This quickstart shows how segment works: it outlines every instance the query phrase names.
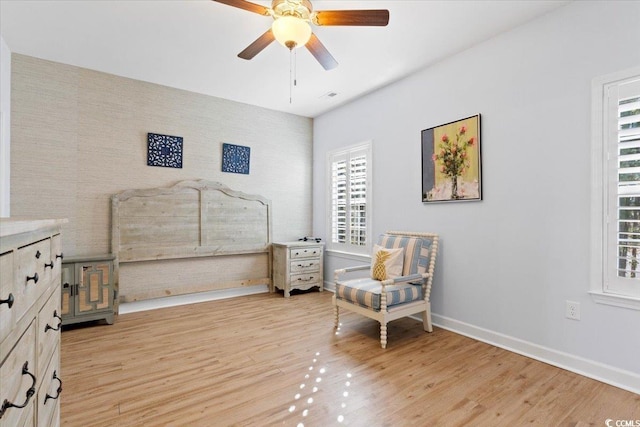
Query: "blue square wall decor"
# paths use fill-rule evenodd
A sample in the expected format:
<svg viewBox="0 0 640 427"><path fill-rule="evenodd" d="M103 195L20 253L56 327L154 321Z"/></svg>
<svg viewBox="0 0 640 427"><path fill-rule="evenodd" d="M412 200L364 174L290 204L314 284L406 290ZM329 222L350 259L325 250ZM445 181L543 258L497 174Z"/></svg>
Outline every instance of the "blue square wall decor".
<svg viewBox="0 0 640 427"><path fill-rule="evenodd" d="M183 148L183 137L148 133L148 153L147 166L155 166L177 168L182 168Z"/></svg>
<svg viewBox="0 0 640 427"><path fill-rule="evenodd" d="M236 145L225 143L223 143L222 164L222 171L226 172L244 174L249 174L250 164L250 147Z"/></svg>

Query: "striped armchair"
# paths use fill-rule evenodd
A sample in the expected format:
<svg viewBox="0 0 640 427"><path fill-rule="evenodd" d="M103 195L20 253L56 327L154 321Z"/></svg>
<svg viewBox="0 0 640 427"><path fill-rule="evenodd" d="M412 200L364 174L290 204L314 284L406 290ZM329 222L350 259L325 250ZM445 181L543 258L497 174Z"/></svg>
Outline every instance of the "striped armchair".
<svg viewBox="0 0 640 427"><path fill-rule="evenodd" d="M332 300L335 314L335 328L339 326L339 309L344 308L376 320L380 323L380 338L382 349L387 347L387 323L398 318L421 313L425 332L432 332L430 301L430 294L438 245L438 235L431 233L419 233L390 231L380 236L377 244L383 252L398 252L397 248L402 248L402 270L398 277L369 277L342 280L341 275L360 270L374 270L371 265L366 265L335 270L334 274L336 290Z"/></svg>

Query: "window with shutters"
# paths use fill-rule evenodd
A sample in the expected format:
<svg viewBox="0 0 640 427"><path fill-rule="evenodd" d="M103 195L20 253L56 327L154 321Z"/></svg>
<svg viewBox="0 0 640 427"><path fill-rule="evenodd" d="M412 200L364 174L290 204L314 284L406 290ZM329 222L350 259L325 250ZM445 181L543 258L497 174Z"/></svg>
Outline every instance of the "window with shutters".
<svg viewBox="0 0 640 427"><path fill-rule="evenodd" d="M636 69L596 79L593 86L593 166L594 170L593 195L593 277L591 291L596 301L640 309L640 70Z"/></svg>
<svg viewBox="0 0 640 427"><path fill-rule="evenodd" d="M328 230L330 230L330 238L327 242L328 249L359 253L368 253L370 248L371 206L371 142L361 144L328 153L329 201Z"/></svg>

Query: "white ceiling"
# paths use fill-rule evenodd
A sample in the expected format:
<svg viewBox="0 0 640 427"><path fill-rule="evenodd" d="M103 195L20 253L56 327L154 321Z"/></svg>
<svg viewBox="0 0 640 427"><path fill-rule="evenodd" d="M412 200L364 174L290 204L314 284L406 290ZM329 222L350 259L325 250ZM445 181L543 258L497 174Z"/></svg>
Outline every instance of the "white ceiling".
<svg viewBox="0 0 640 427"><path fill-rule="evenodd" d="M314 27L314 32L339 63L336 69L326 72L305 48L298 49L295 56L297 82L290 104L290 55L286 48L274 42L249 62L236 55L270 27L271 18L208 0L182 1L105 1L50 1L0 0L0 33L12 52L23 54L168 86L309 117L314 117L365 94L568 3L564 0L488 0L478 1L428 0L313 1L314 10L357 9L389 9L391 21L387 27ZM271 2L255 0L261 5L270 6ZM331 92L338 93L333 97L324 96Z"/></svg>

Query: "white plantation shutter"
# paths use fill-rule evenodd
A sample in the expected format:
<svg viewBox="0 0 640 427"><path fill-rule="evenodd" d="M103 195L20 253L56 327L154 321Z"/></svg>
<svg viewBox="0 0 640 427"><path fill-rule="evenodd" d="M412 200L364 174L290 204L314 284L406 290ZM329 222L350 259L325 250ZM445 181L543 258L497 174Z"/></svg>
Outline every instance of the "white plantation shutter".
<svg viewBox="0 0 640 427"><path fill-rule="evenodd" d="M604 135L608 145L607 173L606 228L605 281L603 291L630 296L640 296L640 78L636 77L605 86L606 110L604 128Z"/></svg>
<svg viewBox="0 0 640 427"><path fill-rule="evenodd" d="M328 243L328 248L354 252L367 252L369 244L371 208L370 187L371 168L370 163L371 154L370 143L368 143L329 153L329 169L330 187L329 201L330 207L329 224L331 239Z"/></svg>
<svg viewBox="0 0 640 427"><path fill-rule="evenodd" d="M348 160L346 155L344 156L339 156L331 162L331 233L332 237L331 241L335 243L346 243L347 227L347 202L348 194L347 190L348 178Z"/></svg>
<svg viewBox="0 0 640 427"><path fill-rule="evenodd" d="M349 228L350 234L350 244L360 246L366 245L367 241L367 235L366 231L367 223L367 154L362 152L356 152L350 159L349 167L350 172L349 177L349 212L350 224Z"/></svg>

